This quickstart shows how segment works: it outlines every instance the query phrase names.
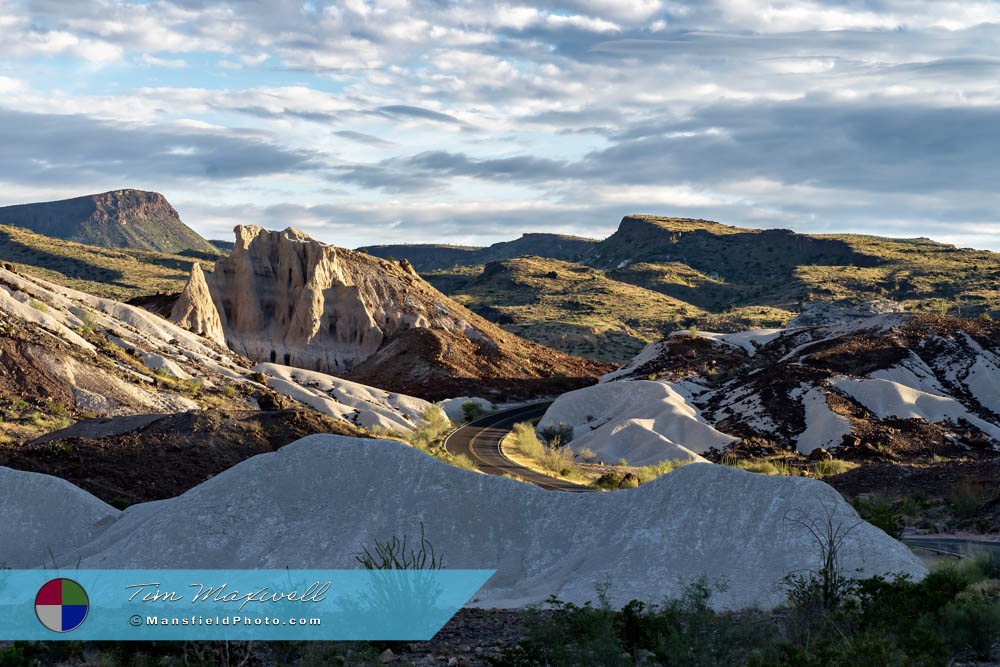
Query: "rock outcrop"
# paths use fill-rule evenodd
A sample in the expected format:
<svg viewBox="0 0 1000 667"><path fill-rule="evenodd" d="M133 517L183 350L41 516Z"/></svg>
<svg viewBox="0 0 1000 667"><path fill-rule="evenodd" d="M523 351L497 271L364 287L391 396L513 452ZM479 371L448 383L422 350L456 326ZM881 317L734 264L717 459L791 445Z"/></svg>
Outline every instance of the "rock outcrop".
<svg viewBox="0 0 1000 667"><path fill-rule="evenodd" d="M169 319L189 330L210 339L221 345L225 346L225 337L218 311L213 303L211 294L205 280L204 273L198 263L194 262L191 275L185 288L171 310Z"/></svg>
<svg viewBox="0 0 1000 667"><path fill-rule="evenodd" d="M226 344L234 351L260 362L280 364L337 375L349 375L352 380L429 398L443 398L461 393L481 394L484 382L498 393L519 396L590 384L611 366L565 355L515 337L442 295L418 276L408 262L386 260L363 253L323 244L292 228L279 232L251 226L238 226L233 252L217 261L214 271L203 276L210 299L203 293L197 276L193 275L183 298L172 311L171 320L198 331L211 331L217 315Z"/></svg>

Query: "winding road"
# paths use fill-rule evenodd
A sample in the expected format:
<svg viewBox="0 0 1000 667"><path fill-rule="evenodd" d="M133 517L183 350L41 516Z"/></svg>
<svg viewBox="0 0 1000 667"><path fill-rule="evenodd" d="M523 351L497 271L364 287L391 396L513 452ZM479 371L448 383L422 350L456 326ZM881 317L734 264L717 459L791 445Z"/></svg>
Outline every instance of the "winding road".
<svg viewBox="0 0 1000 667"><path fill-rule="evenodd" d="M463 454L470 458L481 472L493 475L513 475L547 490L578 492L595 491L593 488L554 478L532 470L514 462L505 456L500 449L500 443L516 423L532 420L543 415L552 402L542 402L496 412L474 420L452 432L444 441L445 449L454 454ZM1000 541L984 541L971 539L927 536L907 536L902 537L903 542L912 547L925 549L943 554L962 555L970 548L983 549L1000 555Z"/></svg>
<svg viewBox="0 0 1000 667"><path fill-rule="evenodd" d="M500 443L516 423L532 420L543 415L552 402L544 402L514 408L493 413L472 421L452 432L444 441L444 448L453 454L463 454L471 459L480 471L492 475L513 475L544 489L573 492L595 491L593 488L554 478L535 471L520 465L507 458L500 449Z"/></svg>

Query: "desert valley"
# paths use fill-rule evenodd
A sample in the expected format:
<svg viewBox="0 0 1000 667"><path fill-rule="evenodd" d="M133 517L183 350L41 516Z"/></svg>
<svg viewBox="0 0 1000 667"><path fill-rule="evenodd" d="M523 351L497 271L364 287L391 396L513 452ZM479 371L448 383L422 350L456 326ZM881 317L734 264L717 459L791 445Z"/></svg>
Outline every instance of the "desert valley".
<svg viewBox="0 0 1000 667"><path fill-rule="evenodd" d="M237 225L234 240L206 241L185 225L160 193L120 190L72 200L0 209L0 506L3 517L0 563L7 568L352 568L365 548L405 535L444 554L446 567L497 570L435 643L327 649L330 660L412 664L686 664L758 660L757 664L846 664L868 653L924 660L987 658L1000 635L995 537L1000 530L1000 323L1000 254L920 240L737 228L702 220L631 215L604 241L539 233L484 248L414 245L339 248L296 230ZM246 660L268 665L305 660L262 645L246 649ZM886 604L902 604L898 618L865 636L864 619ZM975 549L983 555L928 570L931 554ZM55 648L12 646L0 654L59 661ZM544 606L551 595L561 601L528 623L519 610ZM697 639L700 627L756 638ZM828 638L839 622L852 624L846 645ZM802 638L803 626L828 639L817 646ZM168 662L178 655L163 647L142 648ZM672 661L690 643L693 662Z"/></svg>

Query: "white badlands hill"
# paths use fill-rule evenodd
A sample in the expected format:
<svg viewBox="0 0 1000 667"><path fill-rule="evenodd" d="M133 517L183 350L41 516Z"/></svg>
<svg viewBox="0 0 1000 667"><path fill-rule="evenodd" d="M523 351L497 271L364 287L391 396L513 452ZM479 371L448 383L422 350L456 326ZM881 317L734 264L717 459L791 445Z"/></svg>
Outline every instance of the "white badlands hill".
<svg viewBox="0 0 1000 667"><path fill-rule="evenodd" d="M21 364L34 364L39 372L66 388L75 408L103 417L150 413L175 413L204 407L200 402L156 386L154 370L182 380L204 381L206 387L223 384L250 385L262 390L260 373L269 376L268 387L328 415L363 426L406 431L413 428L430 403L414 397L392 393L319 373L273 364L262 364L251 368L251 362L214 341L191 332L141 308L98 297L0 268L0 326L10 326L21 331L34 331L36 342L18 350ZM257 408L252 399L246 399L246 408ZM88 328L93 332L86 338L80 333ZM130 364L122 352L139 363Z"/></svg>
<svg viewBox="0 0 1000 667"><path fill-rule="evenodd" d="M802 478L770 477L710 464L688 465L638 488L607 493L575 494L552 492L505 478L487 476L457 469L394 441L315 435L243 462L175 498L132 506L96 531L92 540L63 532L81 519L76 512L53 518L44 507L52 488L65 495L65 482L43 476L20 493L0 495L0 515L22 517L3 528L0 560L15 568L52 564L45 541L31 537L32 555L22 545L24 534L33 535L33 511L49 530L58 565L95 568L355 568L355 553L391 536L419 537L419 522L447 567L498 570L472 604L487 607L518 607L543 601L551 594L578 604L595 598L595 586L609 580L611 601L619 606L631 599L657 601L678 595L697 577L726 580L728 589L712 597L714 607L773 606L784 600L780 580L790 572L819 568L819 549L801 522L832 522L850 531L841 551L845 571L863 576L901 572L920 579L927 570L905 546L860 519L836 491L824 483ZM100 506L83 518L91 522L108 511Z"/></svg>
<svg viewBox="0 0 1000 667"><path fill-rule="evenodd" d="M541 421L539 427L564 422L574 428L573 449L589 448L607 461L624 456L634 465L704 453L711 447L721 450L731 441L756 438L808 455L817 449L853 448L855 454L875 456L894 452L920 455L986 453L1000 449L1000 326L996 322L895 313L823 326L754 331L728 334L682 332L647 346L629 366L603 377L601 384L559 396Z"/></svg>

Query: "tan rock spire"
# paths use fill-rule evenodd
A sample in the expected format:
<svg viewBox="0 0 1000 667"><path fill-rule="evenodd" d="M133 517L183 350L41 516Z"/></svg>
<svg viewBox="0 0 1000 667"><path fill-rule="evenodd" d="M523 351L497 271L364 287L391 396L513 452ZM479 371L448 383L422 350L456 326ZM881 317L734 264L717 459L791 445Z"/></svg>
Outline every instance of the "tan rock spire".
<svg viewBox="0 0 1000 667"><path fill-rule="evenodd" d="M225 346L225 337L222 322L218 311L215 306L204 275L200 265L195 261L188 283L172 309L169 319L180 326L210 339L221 345Z"/></svg>

